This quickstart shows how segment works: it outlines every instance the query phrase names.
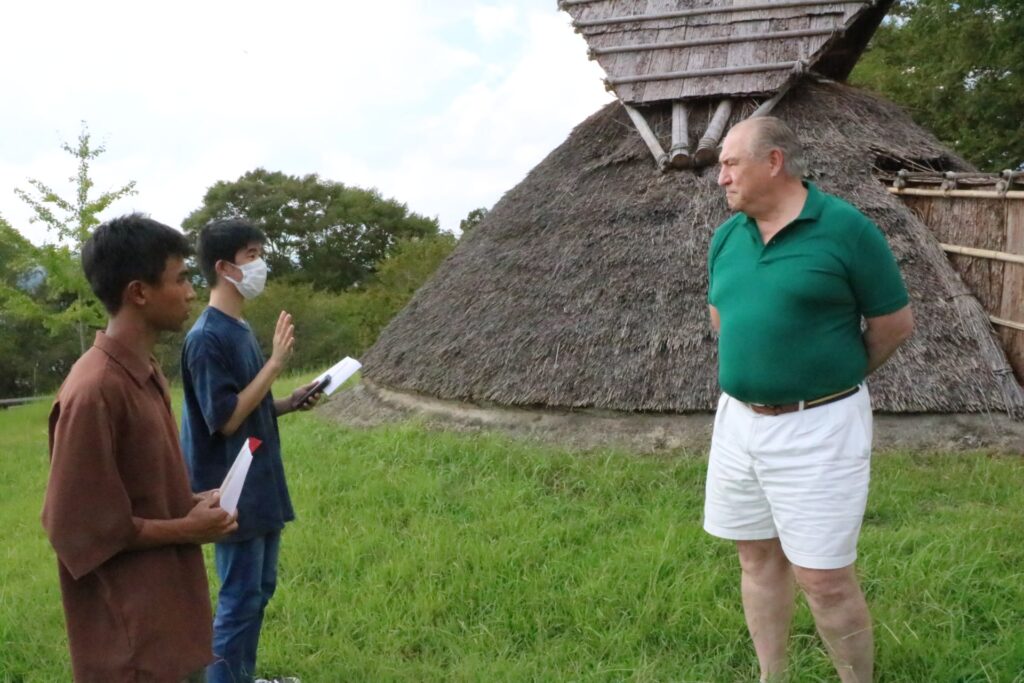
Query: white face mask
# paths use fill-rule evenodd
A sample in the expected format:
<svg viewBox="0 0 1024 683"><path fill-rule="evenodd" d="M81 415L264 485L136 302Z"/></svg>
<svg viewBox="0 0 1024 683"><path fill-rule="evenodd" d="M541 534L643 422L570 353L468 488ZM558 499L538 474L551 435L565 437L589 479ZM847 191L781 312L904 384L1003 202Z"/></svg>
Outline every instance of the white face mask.
<svg viewBox="0 0 1024 683"><path fill-rule="evenodd" d="M242 271L242 280L236 280L226 275L224 276L227 281L231 282L245 299L252 299L259 295L264 289L266 281L268 270L266 263L260 257L249 263L239 265L233 264Z"/></svg>

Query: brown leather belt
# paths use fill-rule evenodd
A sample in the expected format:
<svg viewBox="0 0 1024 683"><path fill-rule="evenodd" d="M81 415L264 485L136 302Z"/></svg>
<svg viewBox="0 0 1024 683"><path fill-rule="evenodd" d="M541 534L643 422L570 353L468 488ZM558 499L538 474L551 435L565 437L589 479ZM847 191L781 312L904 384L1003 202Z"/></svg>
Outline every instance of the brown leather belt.
<svg viewBox="0 0 1024 683"><path fill-rule="evenodd" d="M860 389L859 385L846 390L815 399L811 400L788 404L770 405L743 402L756 413L763 415L776 416L817 407L841 400L857 393Z"/></svg>

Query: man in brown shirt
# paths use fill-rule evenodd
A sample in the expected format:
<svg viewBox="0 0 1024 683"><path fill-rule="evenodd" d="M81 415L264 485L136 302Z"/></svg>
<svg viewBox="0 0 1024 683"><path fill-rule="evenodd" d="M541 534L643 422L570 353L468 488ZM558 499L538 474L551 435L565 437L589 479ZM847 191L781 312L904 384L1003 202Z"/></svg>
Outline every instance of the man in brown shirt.
<svg viewBox="0 0 1024 683"><path fill-rule="evenodd" d="M220 508L218 492L192 495L183 461L166 380L151 353L161 332L181 329L195 296L184 260L191 250L182 233L135 213L100 225L82 249L82 263L90 285L110 314L106 332L97 333L95 344L75 364L58 393L49 420L51 468L42 515L43 525L59 560L59 575L75 681L83 683L157 682L174 683L195 677L212 658L210 598L200 544L218 540L236 530L236 519Z"/></svg>

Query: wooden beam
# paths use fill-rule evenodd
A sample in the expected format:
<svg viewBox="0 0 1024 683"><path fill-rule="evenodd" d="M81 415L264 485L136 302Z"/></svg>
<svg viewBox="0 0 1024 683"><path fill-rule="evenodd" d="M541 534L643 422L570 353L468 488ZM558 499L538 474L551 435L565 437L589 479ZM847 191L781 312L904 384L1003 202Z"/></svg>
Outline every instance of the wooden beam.
<svg viewBox="0 0 1024 683"><path fill-rule="evenodd" d="M995 199L1010 199L1017 200L1024 199L1024 191L1014 191L1000 192L993 190L951 190L887 187L888 191L893 194L902 195L932 197L949 197Z"/></svg>
<svg viewBox="0 0 1024 683"><path fill-rule="evenodd" d="M1024 320L1024 267L1004 267L1000 308L991 312L1003 320ZM1003 249L1011 253L1024 254L1024 203L1014 203L1005 205L1005 240ZM1024 386L1024 334L1015 334L1001 331L1004 350L1018 380ZM1021 327L1004 326L1020 331Z"/></svg>
<svg viewBox="0 0 1024 683"><path fill-rule="evenodd" d="M752 118L768 116L777 105L796 82L799 76L795 75L787 80L774 96L762 103L748 118Z"/></svg>
<svg viewBox="0 0 1024 683"><path fill-rule="evenodd" d="M640 112L633 107L627 104L623 104L627 112L641 136L651 152L659 169L664 171L668 164L668 155L663 151L657 138Z"/></svg>
<svg viewBox="0 0 1024 683"><path fill-rule="evenodd" d="M731 99L723 99L719 104L712 119L704 135L699 142L694 158L696 167L710 166L717 162L718 156L717 150L719 141L721 140L732 111L733 104Z"/></svg>
<svg viewBox="0 0 1024 683"><path fill-rule="evenodd" d="M842 30L824 29L784 31L734 36L725 36L702 39L659 43L650 43L635 45L624 45L599 48L593 48L589 51L595 56L655 50L676 49L725 44L805 37L842 33Z"/></svg>
<svg viewBox="0 0 1024 683"><path fill-rule="evenodd" d="M606 26L612 24L635 23L647 21L655 21L680 18L699 17L716 14L752 12L798 7L804 7L854 4L859 5L867 5L863 0L835 0L831 2L819 0L784 0L747 5L739 5L719 6L640 15L625 15L594 20L574 21L573 25L577 28L584 28ZM840 12L830 12L836 14Z"/></svg>
<svg viewBox="0 0 1024 683"><path fill-rule="evenodd" d="M26 397L22 398L16 398L0 399L0 409L5 409L5 408L18 406L33 402L44 400L49 397Z"/></svg>
<svg viewBox="0 0 1024 683"><path fill-rule="evenodd" d="M669 163L676 169L687 169L693 164L689 151L688 111L685 103L676 100L673 104L672 144L669 155Z"/></svg>
<svg viewBox="0 0 1024 683"><path fill-rule="evenodd" d="M755 64L740 66L670 72L613 78L608 78L608 83L613 86L636 83L705 77L778 71L793 69L802 62L796 61L761 64Z"/></svg>
<svg viewBox="0 0 1024 683"><path fill-rule="evenodd" d="M1024 324L999 318L994 316L988 316L991 322L996 325L1020 331L1024 331Z"/></svg>
<svg viewBox="0 0 1024 683"><path fill-rule="evenodd" d="M1024 265L1024 255L1019 255L998 251L940 243L940 247L946 252L956 254L1020 264Z"/></svg>

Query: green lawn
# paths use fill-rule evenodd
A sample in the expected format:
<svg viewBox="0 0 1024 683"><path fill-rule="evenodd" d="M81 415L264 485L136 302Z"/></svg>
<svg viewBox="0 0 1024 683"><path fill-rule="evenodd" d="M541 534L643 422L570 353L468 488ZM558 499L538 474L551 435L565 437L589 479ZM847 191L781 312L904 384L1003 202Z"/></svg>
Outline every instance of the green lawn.
<svg viewBox="0 0 1024 683"><path fill-rule="evenodd" d="M298 518L285 532L279 591L267 613L260 662L266 674L299 674L305 683L352 681L565 681L752 682L758 677L739 605L737 564L730 544L709 538L700 529L704 468L703 453L645 457L614 451L575 455L495 436L428 432L415 424L364 431L345 429L304 413L282 419L285 456ZM984 455L883 453L876 456L872 494L861 544L861 572L876 623L878 681L1024 683L1024 460ZM0 411L0 682L70 681L55 561L37 520L46 480L46 404ZM794 681L834 681L834 674L817 639L806 607L800 606L792 638Z"/></svg>

